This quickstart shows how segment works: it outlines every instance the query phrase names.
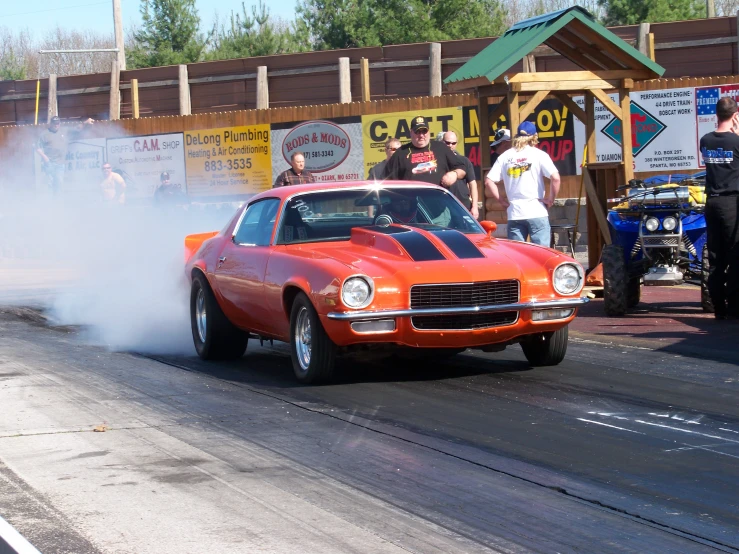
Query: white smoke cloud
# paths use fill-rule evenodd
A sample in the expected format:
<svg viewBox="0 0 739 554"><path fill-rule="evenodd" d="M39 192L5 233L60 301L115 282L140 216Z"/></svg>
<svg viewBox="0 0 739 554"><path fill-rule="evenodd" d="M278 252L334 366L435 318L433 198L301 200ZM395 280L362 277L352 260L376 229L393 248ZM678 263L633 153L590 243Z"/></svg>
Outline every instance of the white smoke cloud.
<svg viewBox="0 0 739 554"><path fill-rule="evenodd" d="M222 229L234 212L239 203L223 205L194 204L186 207L157 207L149 203L118 205L105 205L94 187L83 194L65 195L64 190L54 196L42 186L38 190L29 174L10 174L6 173L0 185L0 303L41 307L57 324L81 326L84 339L114 350L127 350L151 353L193 354L189 309L189 287L184 272L184 238L186 234Z"/></svg>

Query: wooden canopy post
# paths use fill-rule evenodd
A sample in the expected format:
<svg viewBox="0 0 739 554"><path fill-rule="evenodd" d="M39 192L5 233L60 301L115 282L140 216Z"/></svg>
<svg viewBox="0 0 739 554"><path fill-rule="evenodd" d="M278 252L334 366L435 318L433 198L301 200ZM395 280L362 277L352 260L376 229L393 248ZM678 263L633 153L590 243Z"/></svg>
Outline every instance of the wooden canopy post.
<svg viewBox="0 0 739 554"><path fill-rule="evenodd" d="M512 136L515 134L520 123L519 93L511 91L507 94L508 114L508 119L510 127L510 131Z"/></svg>
<svg viewBox="0 0 739 554"><path fill-rule="evenodd" d="M480 162L481 177L480 181L484 181L485 172L490 166L490 125L488 105L488 97L480 94L478 90L478 106L479 132Z"/></svg>
<svg viewBox="0 0 739 554"><path fill-rule="evenodd" d="M619 92L620 96L620 100L622 131L622 159L624 166L624 176L626 183L634 178L633 159L632 132L629 89L621 89Z"/></svg>
<svg viewBox="0 0 739 554"><path fill-rule="evenodd" d="M595 98L592 93L586 91L585 96L585 104L586 120L585 122L586 134L587 159L583 161L587 164L597 163L596 142L595 106Z"/></svg>

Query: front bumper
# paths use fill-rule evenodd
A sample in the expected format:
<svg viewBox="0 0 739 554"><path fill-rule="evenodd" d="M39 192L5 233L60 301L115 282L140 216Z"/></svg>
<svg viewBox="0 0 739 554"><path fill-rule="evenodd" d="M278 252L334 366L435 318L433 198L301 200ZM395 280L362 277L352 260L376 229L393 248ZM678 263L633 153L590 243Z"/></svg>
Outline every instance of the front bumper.
<svg viewBox="0 0 739 554"><path fill-rule="evenodd" d="M570 298L545 301L533 301L493 305L439 308L333 312L320 316L324 327L331 339L339 346L374 343L391 343L415 347L434 348L449 347L460 348L476 347L501 343L515 342L517 338L529 334L554 331L566 325L575 317L578 307L588 303L588 298ZM430 316L467 317L477 318L484 314L495 314L497 311L502 316L514 316L505 322L480 328L449 328L437 329L419 328L413 324L414 318ZM571 314L562 318L539 321L533 320L536 310L552 310L571 309ZM381 324L388 323L388 330L380 332L357 332L356 328L363 322L374 322Z"/></svg>
<svg viewBox="0 0 739 554"><path fill-rule="evenodd" d="M456 307L442 308L416 309L390 310L364 311L332 312L327 314L328 319L342 321L367 321L376 319L436 315L451 315L498 312L551 309L562 308L576 308L588 302L588 298L581 297L563 300L536 301L508 304L500 304L485 306Z"/></svg>

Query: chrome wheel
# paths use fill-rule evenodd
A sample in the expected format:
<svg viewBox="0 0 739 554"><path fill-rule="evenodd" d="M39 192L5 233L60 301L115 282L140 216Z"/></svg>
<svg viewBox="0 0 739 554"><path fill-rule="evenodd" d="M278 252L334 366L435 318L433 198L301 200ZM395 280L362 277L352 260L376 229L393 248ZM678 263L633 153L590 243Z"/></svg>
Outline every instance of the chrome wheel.
<svg viewBox="0 0 739 554"><path fill-rule="evenodd" d="M302 306L297 316L294 334L295 348L299 365L303 371L308 371L311 361L312 341L312 337L310 315L306 307Z"/></svg>
<svg viewBox="0 0 739 554"><path fill-rule="evenodd" d="M206 301L204 289L200 288L197 292L195 307L195 316L199 338L202 343L205 343L206 339L207 321Z"/></svg>

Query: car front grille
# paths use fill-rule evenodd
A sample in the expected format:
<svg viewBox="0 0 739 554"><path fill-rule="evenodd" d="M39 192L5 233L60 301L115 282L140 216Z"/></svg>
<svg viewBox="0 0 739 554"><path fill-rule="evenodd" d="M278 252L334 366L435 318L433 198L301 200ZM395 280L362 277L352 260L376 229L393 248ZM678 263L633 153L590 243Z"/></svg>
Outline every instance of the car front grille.
<svg viewBox="0 0 739 554"><path fill-rule="evenodd" d="M411 287L411 300L410 304L412 309L441 308L485 306L512 303L517 303L519 299L519 280L505 280L472 283L454 284L416 285Z"/></svg>
<svg viewBox="0 0 739 554"><path fill-rule="evenodd" d="M518 312L514 311L508 311L506 312L496 312L464 314L421 316L413 316L411 320L413 327L419 330L469 330L482 329L512 324L516 322L518 318Z"/></svg>

